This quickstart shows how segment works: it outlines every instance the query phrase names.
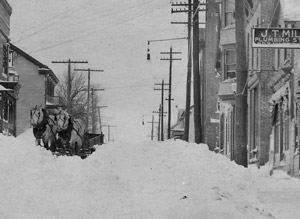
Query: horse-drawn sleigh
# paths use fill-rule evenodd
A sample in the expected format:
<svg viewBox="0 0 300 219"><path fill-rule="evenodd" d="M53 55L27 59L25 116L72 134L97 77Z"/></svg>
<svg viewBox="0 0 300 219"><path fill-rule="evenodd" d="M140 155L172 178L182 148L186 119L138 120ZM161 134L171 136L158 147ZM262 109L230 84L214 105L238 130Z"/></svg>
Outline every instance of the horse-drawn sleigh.
<svg viewBox="0 0 300 219"><path fill-rule="evenodd" d="M36 140L36 145L45 147L46 149L51 150L53 154L60 155L77 155L82 158L86 158L87 156L95 151L95 145L99 145L103 144L103 134L93 134L89 133L85 130L85 126L82 120L73 118L65 110L61 109L46 109L39 106L34 106L30 111L30 122L33 129L33 133Z"/></svg>

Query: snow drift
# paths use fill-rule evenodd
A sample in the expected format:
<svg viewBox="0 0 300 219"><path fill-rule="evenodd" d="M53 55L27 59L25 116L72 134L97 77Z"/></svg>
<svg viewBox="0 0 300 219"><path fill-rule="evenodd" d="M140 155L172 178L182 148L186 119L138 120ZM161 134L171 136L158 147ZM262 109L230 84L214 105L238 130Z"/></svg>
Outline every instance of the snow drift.
<svg viewBox="0 0 300 219"><path fill-rule="evenodd" d="M96 151L84 161L78 157L54 156L43 148L35 146L32 131L28 131L17 138L0 135L0 148L3 154L0 163L0 218L24 219L45 218L78 218L131 219L140 218L169 219L229 218L295 218L300 215L297 203L300 197L300 184L297 179L291 178L282 172L277 172L271 177L268 173L268 169L260 170L238 166L223 156L209 151L207 146L203 144L191 144L181 141L154 142L141 140L135 143L118 142L98 146Z"/></svg>

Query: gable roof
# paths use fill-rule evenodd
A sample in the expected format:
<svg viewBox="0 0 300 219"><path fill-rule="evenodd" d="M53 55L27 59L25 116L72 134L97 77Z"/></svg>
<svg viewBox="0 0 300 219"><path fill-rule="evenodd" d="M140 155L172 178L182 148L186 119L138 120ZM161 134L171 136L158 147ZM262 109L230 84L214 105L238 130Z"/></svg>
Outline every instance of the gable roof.
<svg viewBox="0 0 300 219"><path fill-rule="evenodd" d="M57 84L59 81L59 80L52 70L46 65L45 65L22 50L16 46L14 44L10 43L10 49L21 55L28 60L34 64L39 67L39 73L41 74L50 73L50 75L49 75L53 81Z"/></svg>
<svg viewBox="0 0 300 219"><path fill-rule="evenodd" d="M49 67L45 65L40 62L22 50L11 43L10 44L10 49L16 52L24 57L30 61L37 66L41 68L47 68Z"/></svg>

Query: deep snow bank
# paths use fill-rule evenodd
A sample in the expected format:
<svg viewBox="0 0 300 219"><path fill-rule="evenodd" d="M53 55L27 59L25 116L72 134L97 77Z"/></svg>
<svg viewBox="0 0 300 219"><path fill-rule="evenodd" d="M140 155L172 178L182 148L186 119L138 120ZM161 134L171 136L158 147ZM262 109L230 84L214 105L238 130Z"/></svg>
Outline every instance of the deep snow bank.
<svg viewBox="0 0 300 219"><path fill-rule="evenodd" d="M17 138L7 137L0 134L0 150L5 154L0 161L0 192L1 196L0 205L0 218L64 218L94 218L121 219L148 218L163 219L184 218L188 219L205 218L271 218L274 211L279 217L282 212L274 210L269 204L272 192L282 189L300 187L299 182L286 176L276 175L270 178L267 173L253 168L246 169L231 162L223 156L209 151L206 145L189 144L182 141L153 142L140 140L140 143L120 142L98 146L97 151L83 161L78 157L54 157L48 150L35 146L31 129L27 132ZM263 192L266 198L262 200L259 194ZM289 178L289 184L285 182L284 178ZM281 184L277 182L283 179Z"/></svg>

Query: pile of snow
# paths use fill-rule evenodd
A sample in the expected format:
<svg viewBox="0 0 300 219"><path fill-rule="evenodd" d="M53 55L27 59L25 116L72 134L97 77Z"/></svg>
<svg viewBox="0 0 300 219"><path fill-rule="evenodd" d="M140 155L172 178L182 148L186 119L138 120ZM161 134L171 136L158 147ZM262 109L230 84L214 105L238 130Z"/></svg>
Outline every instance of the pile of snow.
<svg viewBox="0 0 300 219"><path fill-rule="evenodd" d="M275 172L273 176L269 176L269 169L259 170L255 168L245 168L237 165L221 155L209 151L207 146L203 144L191 144L181 141L154 142L141 140L135 143L117 142L98 146L96 151L84 161L78 157L54 156L43 148L35 146L32 131L32 129L17 138L0 135L0 149L3 155L0 161L0 218L23 219L54 218L58 219L79 218L124 219L153 218L157 219L242 218L297 218L300 214L300 210L297 205L300 197L300 183L297 179L291 178L282 172Z"/></svg>

